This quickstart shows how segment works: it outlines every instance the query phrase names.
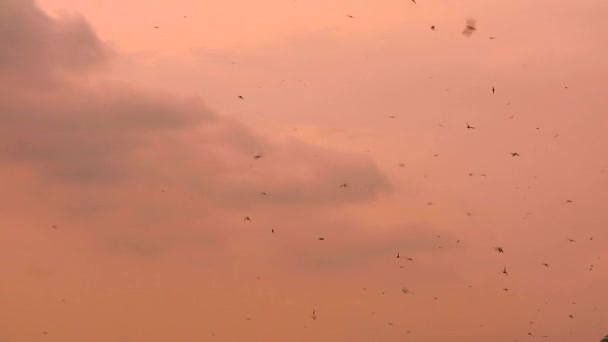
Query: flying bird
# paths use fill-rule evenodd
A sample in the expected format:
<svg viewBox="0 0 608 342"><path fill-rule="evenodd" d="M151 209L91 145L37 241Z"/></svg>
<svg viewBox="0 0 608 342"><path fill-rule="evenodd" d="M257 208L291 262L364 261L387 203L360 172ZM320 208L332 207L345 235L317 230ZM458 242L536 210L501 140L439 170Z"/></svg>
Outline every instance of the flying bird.
<svg viewBox="0 0 608 342"><path fill-rule="evenodd" d="M412 0L413 3L416 4L416 0Z"/></svg>
<svg viewBox="0 0 608 342"><path fill-rule="evenodd" d="M566 203L573 203L573 201L568 199L567 201L566 199Z"/></svg>
<svg viewBox="0 0 608 342"><path fill-rule="evenodd" d="M345 188L347 188L348 185L345 183L344 183L340 185L340 187Z"/></svg>
<svg viewBox="0 0 608 342"><path fill-rule="evenodd" d="M396 258L400 258L400 254L398 251Z"/></svg>
<svg viewBox="0 0 608 342"><path fill-rule="evenodd" d="M500 253L504 253L504 251L502 247L495 247L494 249Z"/></svg>
<svg viewBox="0 0 608 342"><path fill-rule="evenodd" d="M313 308L311 319L312 318L314 320L316 320L317 319L316 312Z"/></svg>
<svg viewBox="0 0 608 342"><path fill-rule="evenodd" d="M244 221L251 221L250 217L246 216L244 217Z"/></svg>
<svg viewBox="0 0 608 342"><path fill-rule="evenodd" d="M549 265L550 264L546 263L541 264L545 266L545 267L549 267Z"/></svg>
<svg viewBox="0 0 608 342"><path fill-rule="evenodd" d="M355 17L351 15L347 15L348 18L354 19Z"/></svg>
<svg viewBox="0 0 608 342"><path fill-rule="evenodd" d="M434 31L436 28L434 25L429 28Z"/></svg>
<svg viewBox="0 0 608 342"><path fill-rule="evenodd" d="M470 129L475 129L475 127L471 126L467 121L467 127L465 128Z"/></svg>
<svg viewBox="0 0 608 342"><path fill-rule="evenodd" d="M508 275L508 274L507 270L506 265L503 269L502 273L506 275Z"/></svg>
<svg viewBox="0 0 608 342"><path fill-rule="evenodd" d="M257 160L263 157L263 155L261 154L257 154L259 155L255 155L253 158L256 160Z"/></svg>
<svg viewBox="0 0 608 342"><path fill-rule="evenodd" d="M495 88L493 85L492 90L493 95L495 92Z"/></svg>
<svg viewBox="0 0 608 342"><path fill-rule="evenodd" d="M475 30L476 32L476 26L475 28L476 22L474 19L470 18L468 19L467 19L465 28L462 32L462 34L468 37L470 37Z"/></svg>
<svg viewBox="0 0 608 342"><path fill-rule="evenodd" d="M322 237L319 237L318 239L319 241L323 241L326 240Z"/></svg>
<svg viewBox="0 0 608 342"><path fill-rule="evenodd" d="M268 195L266 192L261 192L260 194L265 196Z"/></svg>
<svg viewBox="0 0 608 342"><path fill-rule="evenodd" d="M237 97L242 100L244 100L244 97L240 95Z"/></svg>
<svg viewBox="0 0 608 342"><path fill-rule="evenodd" d="M519 153L515 152L511 152L509 153L513 156L511 157L515 157L520 156Z"/></svg>

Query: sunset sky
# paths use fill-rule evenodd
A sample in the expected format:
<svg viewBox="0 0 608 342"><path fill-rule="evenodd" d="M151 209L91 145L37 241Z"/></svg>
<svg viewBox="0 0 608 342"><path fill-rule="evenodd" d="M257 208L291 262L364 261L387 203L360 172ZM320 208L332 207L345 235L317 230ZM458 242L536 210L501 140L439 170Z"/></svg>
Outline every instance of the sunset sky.
<svg viewBox="0 0 608 342"><path fill-rule="evenodd" d="M604 0L458 0L234 0L218 1L0 0L0 342L201 342L368 342L512 341L597 342L608 333L608 237L608 2ZM477 30L469 37L462 34L468 18L475 18Z"/></svg>

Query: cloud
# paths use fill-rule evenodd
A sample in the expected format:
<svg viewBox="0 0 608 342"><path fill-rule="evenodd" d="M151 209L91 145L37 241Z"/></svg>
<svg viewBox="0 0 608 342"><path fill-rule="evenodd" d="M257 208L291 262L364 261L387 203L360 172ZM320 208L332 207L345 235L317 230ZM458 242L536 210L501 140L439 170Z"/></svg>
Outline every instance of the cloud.
<svg viewBox="0 0 608 342"><path fill-rule="evenodd" d="M101 41L82 16L64 15L56 19L47 16L30 0L7 0L0 3L0 41L4 46L0 47L0 79L4 80L0 97L0 167L19 167L29 171L38 186L61 194L49 206L65 209L84 218L97 217L96 225L101 230L104 222L116 223L103 228L115 232L109 235L109 246L117 251L130 250L139 255L156 255L161 248L156 238L148 245L133 240L143 229L132 222L144 223L137 215L155 214L156 222L149 222L149 228L202 212L204 206L237 209L293 205L319 205L371 200L391 190L391 184L369 158L296 141L272 141L261 136L235 120L214 113L198 98L178 99L166 91L153 91L129 85L106 82L99 71L109 67L120 56ZM160 191L173 202L159 204ZM128 232L128 237L116 237L116 232ZM349 183L349 189L339 189L340 183ZM253 155L263 153L263 159L254 160ZM261 190L270 194L260 199ZM115 219L120 212L124 222ZM120 206L130 206L128 213ZM189 204L173 206L176 202Z"/></svg>

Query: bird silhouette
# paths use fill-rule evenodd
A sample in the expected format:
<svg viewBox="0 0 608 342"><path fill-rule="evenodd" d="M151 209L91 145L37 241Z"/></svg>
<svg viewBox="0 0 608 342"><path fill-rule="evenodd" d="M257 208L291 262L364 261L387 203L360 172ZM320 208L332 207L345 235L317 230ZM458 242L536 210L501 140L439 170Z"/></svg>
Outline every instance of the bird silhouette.
<svg viewBox="0 0 608 342"><path fill-rule="evenodd" d="M493 85L492 90L493 95L495 92L495 88Z"/></svg>
<svg viewBox="0 0 608 342"><path fill-rule="evenodd" d="M504 253L504 251L502 247L495 247L494 249L500 253Z"/></svg>
<svg viewBox="0 0 608 342"><path fill-rule="evenodd" d="M345 183L344 183L339 186L342 188L346 188L349 186Z"/></svg>
<svg viewBox="0 0 608 342"><path fill-rule="evenodd" d="M506 265L503 269L502 273L506 275L508 275L508 274L507 270Z"/></svg>
<svg viewBox="0 0 608 342"><path fill-rule="evenodd" d="M430 27L431 30L435 30L436 28L434 25Z"/></svg>
<svg viewBox="0 0 608 342"><path fill-rule="evenodd" d="M347 15L348 18L354 19L355 17L351 15Z"/></svg>
<svg viewBox="0 0 608 342"><path fill-rule="evenodd" d="M250 217L246 216L244 217L244 221L251 221Z"/></svg>
<svg viewBox="0 0 608 342"><path fill-rule="evenodd" d="M263 155L262 154L258 154L253 157L256 161L257 160L263 157Z"/></svg>
<svg viewBox="0 0 608 342"><path fill-rule="evenodd" d="M511 157L515 157L520 156L519 153L515 152L511 152L509 153L513 156Z"/></svg>
<svg viewBox="0 0 608 342"><path fill-rule="evenodd" d="M470 129L475 129L475 127L471 126L467 121L467 127L465 128Z"/></svg>
<svg viewBox="0 0 608 342"><path fill-rule="evenodd" d="M242 100L244 100L244 97L240 95L237 97Z"/></svg>

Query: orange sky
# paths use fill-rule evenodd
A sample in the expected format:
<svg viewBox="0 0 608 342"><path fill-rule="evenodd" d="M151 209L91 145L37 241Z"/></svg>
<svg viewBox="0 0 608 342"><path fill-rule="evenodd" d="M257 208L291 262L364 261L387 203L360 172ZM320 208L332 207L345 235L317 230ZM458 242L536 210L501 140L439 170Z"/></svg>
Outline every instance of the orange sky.
<svg viewBox="0 0 608 342"><path fill-rule="evenodd" d="M159 1L43 0L1 0L0 5L0 183L4 194L0 215L0 342L333 341L338 342L391 341L527 341L547 335L552 342L598 341L608 333L608 254L603 246L608 239L608 148L606 103L608 3L602 0L427 1L299 0ZM477 29L469 39L461 33L468 17L477 20Z"/></svg>

